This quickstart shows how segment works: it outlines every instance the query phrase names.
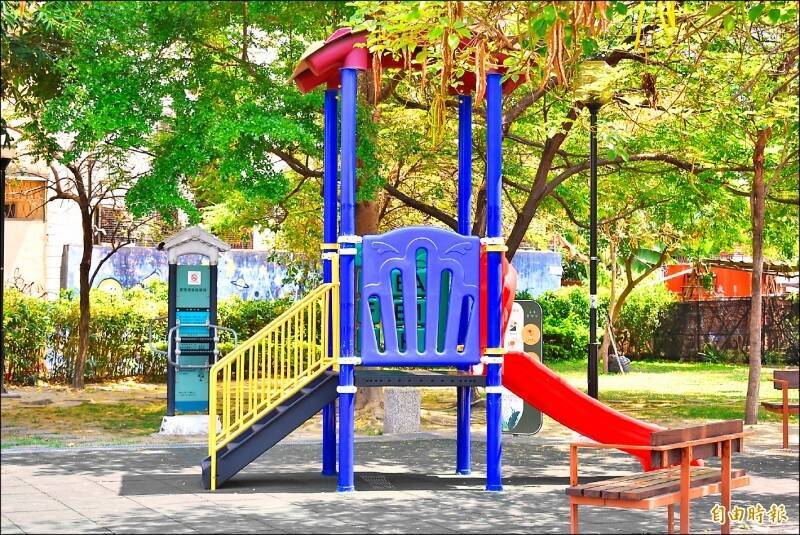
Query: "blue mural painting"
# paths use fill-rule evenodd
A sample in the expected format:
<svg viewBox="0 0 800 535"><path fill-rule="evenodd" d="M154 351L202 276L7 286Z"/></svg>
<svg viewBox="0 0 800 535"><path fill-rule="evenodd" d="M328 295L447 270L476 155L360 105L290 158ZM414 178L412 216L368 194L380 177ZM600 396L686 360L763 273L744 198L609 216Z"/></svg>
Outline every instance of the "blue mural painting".
<svg viewBox="0 0 800 535"><path fill-rule="evenodd" d="M223 299L233 296L238 296L244 299L273 299L281 297L299 297L305 289L291 277L287 268L294 260L291 254L243 250L233 250L220 255L218 277L218 298ZM94 287L111 288L130 288L156 278L166 282L168 273L167 256L165 252L146 247L124 247L111 256L101 267L94 281ZM61 275L61 287L67 289L78 289L78 274L82 247L78 245L64 245ZM97 246L93 249L92 270L109 251L109 247ZM192 264L202 263L205 259L197 255L187 255L181 258L181 263Z"/></svg>
<svg viewBox="0 0 800 535"><path fill-rule="evenodd" d="M527 290L534 298L547 291L557 289L561 286L562 266L560 253L551 251L518 250L512 260L512 264L518 273L517 290L522 291Z"/></svg>
<svg viewBox="0 0 800 535"><path fill-rule="evenodd" d="M296 261L290 253L275 253L246 250L233 250L221 254L219 262L218 295L221 300L235 295L245 299L273 299L281 297L299 297L305 290L291 274L288 268ZM166 282L168 269L166 253L151 247L124 247L111 256L101 267L93 286L106 289L117 288L130 288L155 278ZM561 257L559 252L519 250L511 262L518 271L518 291L528 290L534 298L546 291L559 288L562 274ZM82 247L78 245L65 245L62 259L61 288L78 290L78 274ZM109 251L109 247L97 246L93 249L92 270ZM182 263L197 264L203 262L203 257L189 255L182 258ZM315 285L317 280L303 280L304 284Z"/></svg>

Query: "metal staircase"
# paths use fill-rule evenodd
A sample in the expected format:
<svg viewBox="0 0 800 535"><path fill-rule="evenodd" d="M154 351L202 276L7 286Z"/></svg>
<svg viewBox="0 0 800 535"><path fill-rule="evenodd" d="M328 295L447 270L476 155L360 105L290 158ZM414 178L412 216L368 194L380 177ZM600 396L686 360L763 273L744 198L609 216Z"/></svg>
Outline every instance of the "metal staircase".
<svg viewBox="0 0 800 535"><path fill-rule="evenodd" d="M220 486L314 415L323 409L325 405L335 400L337 395L338 373L327 371L312 381L305 387L251 425L241 434L217 451L217 461L215 487ZM211 489L211 456L201 462L204 489Z"/></svg>
<svg viewBox="0 0 800 535"><path fill-rule="evenodd" d="M337 397L338 374L331 369L339 358L339 327L337 313L330 313L339 309L338 263L334 257L333 265L334 281L318 287L272 322L221 359L211 368L209 376L209 456L201 463L204 487L213 490L242 469ZM222 425L217 427L217 417Z"/></svg>

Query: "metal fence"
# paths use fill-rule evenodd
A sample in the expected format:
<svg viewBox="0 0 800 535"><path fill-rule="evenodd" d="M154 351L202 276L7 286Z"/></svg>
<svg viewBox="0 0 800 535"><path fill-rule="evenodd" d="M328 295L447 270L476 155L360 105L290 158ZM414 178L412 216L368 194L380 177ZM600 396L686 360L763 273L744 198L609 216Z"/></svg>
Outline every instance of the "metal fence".
<svg viewBox="0 0 800 535"><path fill-rule="evenodd" d="M745 356L749 348L749 323L751 303L750 298L732 298L720 300L688 301L677 303L665 313L654 336L654 352L657 357L690 360L701 360L710 350L738 352ZM776 358L790 364L798 364L798 343L800 315L800 303L796 300L772 296L763 297L762 314L762 354Z"/></svg>

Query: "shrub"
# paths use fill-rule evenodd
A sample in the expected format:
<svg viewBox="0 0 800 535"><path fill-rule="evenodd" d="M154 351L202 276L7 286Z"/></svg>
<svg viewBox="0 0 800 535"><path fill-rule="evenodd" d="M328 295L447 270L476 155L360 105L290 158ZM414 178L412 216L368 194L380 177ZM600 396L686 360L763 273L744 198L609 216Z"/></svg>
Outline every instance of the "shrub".
<svg viewBox="0 0 800 535"><path fill-rule="evenodd" d="M3 327L5 334L5 366L6 378L11 382L30 385L34 384L43 366L43 359L51 326L48 302L40 298L29 296L15 289L9 288L4 290L4 306Z"/></svg>
<svg viewBox="0 0 800 535"><path fill-rule="evenodd" d="M626 300L619 315L615 329L616 341L621 351L627 355L652 355L654 335L659 327L662 319L676 300L674 294L667 290L663 283L635 289Z"/></svg>
<svg viewBox="0 0 800 535"><path fill-rule="evenodd" d="M587 288L571 286L545 293L537 299L542 308L543 320L544 356L547 360L586 359L589 337L589 297ZM621 351L629 355L639 355L652 353L654 334L659 327L662 315L668 311L674 301L673 295L660 284L635 290L627 299L620 313L615 331L616 339ZM598 293L598 338L602 337L608 308L608 294L606 289L600 289Z"/></svg>
<svg viewBox="0 0 800 535"><path fill-rule="evenodd" d="M290 307L295 301L291 298L283 298L272 300L243 300L238 296L219 302L218 307L218 318L219 324L235 331L240 342L250 337L276 318Z"/></svg>
<svg viewBox="0 0 800 535"><path fill-rule="evenodd" d="M154 339L161 339L166 329L166 301L158 298L158 288L132 288L120 294L92 290L90 294L91 307L89 349L86 365L85 380L97 381L137 375L151 377L163 376L165 372L163 358L149 350L147 346L151 331ZM53 326L48 357L49 379L57 381L69 381L73 375L79 342L78 337L79 304L72 292L62 292L61 297L51 305L51 318Z"/></svg>
<svg viewBox="0 0 800 535"><path fill-rule="evenodd" d="M566 287L553 291L547 292L536 300L542 308L543 351L545 360L562 360L586 358L589 339L589 298L587 289L583 287ZM598 332L601 332L607 301L600 298L598 314Z"/></svg>

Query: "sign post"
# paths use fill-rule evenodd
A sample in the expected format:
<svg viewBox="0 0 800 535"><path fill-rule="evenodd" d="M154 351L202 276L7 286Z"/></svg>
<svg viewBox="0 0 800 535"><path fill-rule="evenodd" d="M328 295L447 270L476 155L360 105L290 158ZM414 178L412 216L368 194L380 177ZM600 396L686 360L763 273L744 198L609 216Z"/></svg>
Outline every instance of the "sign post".
<svg viewBox="0 0 800 535"><path fill-rule="evenodd" d="M541 363L543 354L542 331L542 311L540 305L532 300L516 300L513 305L506 330L505 337L505 349L513 351L523 351L537 360ZM543 420L541 411L526 402L505 388L501 398L502 429L504 433L519 434L537 434L541 429Z"/></svg>
<svg viewBox="0 0 800 535"><path fill-rule="evenodd" d="M170 434L185 434L206 433L208 424L209 370L217 360L218 354L219 330L226 330L217 325L217 268L219 253L230 250L230 246L214 236L195 226L183 230L165 242L164 249L167 253L169 266L168 285L167 374L167 414L162 423L161 433ZM208 259L207 266L200 263L202 258ZM183 260L186 264L179 264L179 260ZM201 413L192 415L186 413Z"/></svg>

